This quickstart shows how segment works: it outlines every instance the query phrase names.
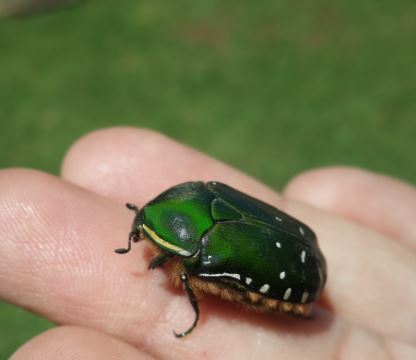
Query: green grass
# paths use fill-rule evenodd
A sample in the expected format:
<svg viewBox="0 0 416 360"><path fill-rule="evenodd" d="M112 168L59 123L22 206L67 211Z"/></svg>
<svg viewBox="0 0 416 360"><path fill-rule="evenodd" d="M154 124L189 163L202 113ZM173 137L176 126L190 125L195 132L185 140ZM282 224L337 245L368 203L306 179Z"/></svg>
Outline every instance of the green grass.
<svg viewBox="0 0 416 360"><path fill-rule="evenodd" d="M383 0L357 1L300 0L296 1L220 1L198 2L187 0L169 2L158 0L116 2L104 0L88 2L83 6L39 16L0 22L0 167L29 166L56 173L65 150L80 135L97 128L116 125L132 125L153 128L234 165L278 189L293 175L308 168L332 164L349 164L387 173L416 183L415 149L416 127L416 3L411 0L394 2ZM0 306L0 358L4 358L21 343L49 325L30 315L4 304Z"/></svg>

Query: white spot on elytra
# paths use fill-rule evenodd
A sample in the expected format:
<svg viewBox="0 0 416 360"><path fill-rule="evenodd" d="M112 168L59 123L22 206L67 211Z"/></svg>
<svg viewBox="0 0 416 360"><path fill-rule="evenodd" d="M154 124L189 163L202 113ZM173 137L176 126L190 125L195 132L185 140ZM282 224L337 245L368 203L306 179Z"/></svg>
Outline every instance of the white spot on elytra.
<svg viewBox="0 0 416 360"><path fill-rule="evenodd" d="M301 303L305 303L307 300L309 296L309 294L306 290L305 292L303 292L301 300Z"/></svg>
<svg viewBox="0 0 416 360"><path fill-rule="evenodd" d="M281 243L280 242L276 242L276 246L279 248L281 248Z"/></svg>
<svg viewBox="0 0 416 360"><path fill-rule="evenodd" d="M280 222L284 221L283 220L283 219L277 216L275 216L275 219Z"/></svg>
<svg viewBox="0 0 416 360"><path fill-rule="evenodd" d="M270 288L269 284L264 284L259 290L262 294L266 293L269 289Z"/></svg>
<svg viewBox="0 0 416 360"><path fill-rule="evenodd" d="M304 249L301 253L301 262L304 263L305 263L305 261L306 253Z"/></svg>
<svg viewBox="0 0 416 360"><path fill-rule="evenodd" d="M241 278L240 274L227 273L225 272L223 273L212 274L206 273L202 273L198 274L198 276L205 277L229 277L234 278L238 280L242 279Z"/></svg>
<svg viewBox="0 0 416 360"><path fill-rule="evenodd" d="M299 231L302 236L305 236L305 229L304 231L303 227L299 227Z"/></svg>
<svg viewBox="0 0 416 360"><path fill-rule="evenodd" d="M246 277L245 281L247 285L250 285L252 281L252 279L248 277Z"/></svg>
<svg viewBox="0 0 416 360"><path fill-rule="evenodd" d="M291 288L287 288L284 294L283 298L284 300L288 300L290 298L291 292L292 291Z"/></svg>
<svg viewBox="0 0 416 360"><path fill-rule="evenodd" d="M284 279L286 276L286 275L285 271L282 271L282 273L281 271L279 275L280 279Z"/></svg>

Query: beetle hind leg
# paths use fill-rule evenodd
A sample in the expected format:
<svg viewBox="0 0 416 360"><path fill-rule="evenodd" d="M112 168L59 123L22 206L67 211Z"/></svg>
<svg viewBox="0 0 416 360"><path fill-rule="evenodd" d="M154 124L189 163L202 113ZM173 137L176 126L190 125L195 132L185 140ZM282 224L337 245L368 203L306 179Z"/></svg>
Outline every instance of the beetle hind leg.
<svg viewBox="0 0 416 360"><path fill-rule="evenodd" d="M174 331L173 332L176 338L181 338L187 335L192 332L192 331L196 326L198 322L199 318L199 308L198 304L197 299L194 292L190 286L188 280L188 276L183 271L180 275L180 279L188 296L188 298L194 310L195 314L195 318L193 323L190 328L183 332L179 333L178 333Z"/></svg>

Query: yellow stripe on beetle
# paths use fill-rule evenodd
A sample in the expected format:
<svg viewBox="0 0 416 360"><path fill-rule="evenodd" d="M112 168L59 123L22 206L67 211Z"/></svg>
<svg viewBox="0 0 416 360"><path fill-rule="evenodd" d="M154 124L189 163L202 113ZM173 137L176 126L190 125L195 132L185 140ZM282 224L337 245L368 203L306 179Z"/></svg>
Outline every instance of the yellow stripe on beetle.
<svg viewBox="0 0 416 360"><path fill-rule="evenodd" d="M179 247L168 242L161 238L150 228L145 224L143 224L143 228L146 233L156 244L173 251L174 252L182 256L186 257L191 255L191 253Z"/></svg>

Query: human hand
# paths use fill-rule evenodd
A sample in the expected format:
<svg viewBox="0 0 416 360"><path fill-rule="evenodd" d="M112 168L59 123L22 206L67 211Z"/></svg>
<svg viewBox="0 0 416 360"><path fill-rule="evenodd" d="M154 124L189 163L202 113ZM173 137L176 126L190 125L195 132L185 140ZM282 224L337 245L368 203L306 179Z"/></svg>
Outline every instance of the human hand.
<svg viewBox="0 0 416 360"><path fill-rule="evenodd" d="M64 161L60 178L32 170L14 169L2 170L0 174L0 222L2 231L0 235L0 298L37 313L60 325L29 341L14 354L13 359L50 359L71 358L102 359L145 359L149 358L184 359L249 359L340 358L344 359L375 358L416 359L416 190L402 182L356 169L332 168L308 172L291 181L281 196L249 177L219 162L155 133L144 130L119 128L99 131L82 138L69 151ZM132 215L124 207L124 202L134 202L141 206L168 187L190 180L219 180L274 205L308 224L317 234L319 243L328 263L328 281L322 298L316 307L316 315L312 320L247 312L230 303L208 296L200 302L201 320L192 334L182 339L176 339L171 332L187 328L193 319L193 312L183 291L173 289L163 270L148 271L149 253L144 243L135 246L129 255L121 256L114 253L114 249L124 245L131 225Z"/></svg>

